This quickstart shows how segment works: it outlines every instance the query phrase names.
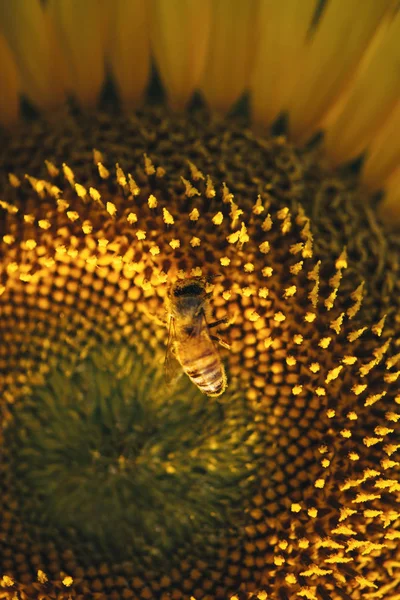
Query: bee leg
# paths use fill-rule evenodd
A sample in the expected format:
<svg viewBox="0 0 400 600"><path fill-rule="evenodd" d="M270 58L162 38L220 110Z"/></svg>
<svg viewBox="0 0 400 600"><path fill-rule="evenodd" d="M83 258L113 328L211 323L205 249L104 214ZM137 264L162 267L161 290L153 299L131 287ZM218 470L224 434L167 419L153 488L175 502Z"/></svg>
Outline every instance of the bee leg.
<svg viewBox="0 0 400 600"><path fill-rule="evenodd" d="M217 342L223 347L229 350L230 350L230 345L223 340L219 337L218 336L210 335L210 338L215 341Z"/></svg>
<svg viewBox="0 0 400 600"><path fill-rule="evenodd" d="M207 325L209 329L215 327L219 325L228 323L229 321L230 320L226 317L210 323L207 324Z"/></svg>

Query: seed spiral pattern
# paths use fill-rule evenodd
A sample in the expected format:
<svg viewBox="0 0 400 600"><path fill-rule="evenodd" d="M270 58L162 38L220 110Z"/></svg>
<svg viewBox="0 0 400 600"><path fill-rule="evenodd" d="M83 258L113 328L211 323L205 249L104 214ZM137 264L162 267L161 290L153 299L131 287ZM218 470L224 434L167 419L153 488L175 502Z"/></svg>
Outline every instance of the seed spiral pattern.
<svg viewBox="0 0 400 600"><path fill-rule="evenodd" d="M315 209L316 229L308 216L311 192L349 195L349 184L320 178L322 166L311 167L313 151L296 152L281 138L258 140L243 125L211 122L204 115L171 119L158 109L127 118L69 116L58 124L57 146L46 122L32 125L23 153L22 139L10 142L2 164L9 181L2 201L1 244L0 348L2 443L0 598L147 598L206 599L238 597L279 598L394 598L400 579L398 566L399 514L395 507L399 496L399 328L396 305L389 293L396 285L396 249L380 254L372 242L382 237L374 223L369 246L348 235L353 207L329 221ZM171 392L161 380L166 340L165 301L168 285L180 277L208 276L214 318L229 318L222 334L232 348L218 350L227 369L229 387L219 402L202 396L185 377ZM367 279L371 255L393 266L388 275ZM365 260L355 265L352 259L362 247ZM329 245L322 235L323 227L333 235ZM8 175L7 161L17 165ZM91 521L91 505L98 518Z"/></svg>

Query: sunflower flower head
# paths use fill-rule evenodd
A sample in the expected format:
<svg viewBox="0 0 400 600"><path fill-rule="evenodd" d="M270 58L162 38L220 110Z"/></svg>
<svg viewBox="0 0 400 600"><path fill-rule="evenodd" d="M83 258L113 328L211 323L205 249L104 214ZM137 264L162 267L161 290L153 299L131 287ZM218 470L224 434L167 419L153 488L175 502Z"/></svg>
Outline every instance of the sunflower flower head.
<svg viewBox="0 0 400 600"><path fill-rule="evenodd" d="M281 106L289 107L294 82L284 77L275 106L263 103L258 72L268 73L264 41L252 48L249 33L254 19L283 18L267 11L267 3L238 3L241 19L227 24L225 2L187 5L181 12L155 1L151 19L143 3L117 3L114 15L105 15L86 43L98 52L92 79L72 56L86 53L69 24L76 6L69 13L64 2L18 7L20 17L31 11L49 27L48 45L59 31L58 87L62 96L65 69L82 104L94 104L102 78L99 57L106 46L120 103L127 106L139 97L147 79L148 46L150 39L166 94L176 112L159 105L123 112L107 97L108 110L82 110L74 104L3 132L0 240L0 386L1 392L0 599L154 599L199 600L305 598L312 600L396 598L400 577L398 565L399 529L399 381L400 373L398 233L384 228L365 189L367 176L345 167L333 169L336 125L328 126L325 148L319 140L297 148L283 135L257 135L243 116L220 117L243 90L250 70L254 118L265 127ZM171 288L190 278L200 278L207 294L206 331L228 378L223 395L209 398L186 375L166 382L165 361L171 334ZM326 116L326 123L339 123L356 92L350 90L329 121L322 96L301 126L293 106L294 135L301 140ZM135 83L126 83L125 11L134 11L142 61ZM241 34L246 52L238 63L238 77L224 90L218 82L223 45ZM195 63L184 63L170 38L189 37L191 19L201 24ZM371 24L361 28L353 62L387 12L369 7ZM201 90L218 116L198 101L181 113L206 64ZM301 17L309 32L333 18L327 8L324 19L311 11ZM11 59L22 68L28 65L15 37ZM352 157L355 148L343 138L338 156ZM37 105L45 101L46 77L42 89L31 85ZM81 14L83 26L98 5L90 2ZM117 28L122 33L113 45L109 41Z"/></svg>

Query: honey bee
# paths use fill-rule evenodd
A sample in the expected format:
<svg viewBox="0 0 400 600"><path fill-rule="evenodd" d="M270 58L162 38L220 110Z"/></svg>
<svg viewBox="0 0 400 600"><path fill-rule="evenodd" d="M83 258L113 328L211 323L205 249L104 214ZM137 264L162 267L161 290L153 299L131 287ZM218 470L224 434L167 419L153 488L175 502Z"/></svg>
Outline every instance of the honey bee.
<svg viewBox="0 0 400 600"><path fill-rule="evenodd" d="M166 380L170 383L175 379L178 371L186 373L191 380L204 394L215 397L221 395L227 387L227 380L225 370L218 352L213 340L218 341L223 347L230 347L218 337L210 334L210 329L228 321L223 319L208 323L207 318L210 312L208 299L210 294L206 292L206 280L199 277L193 277L177 282L171 286L168 294L169 308L169 334L164 368Z"/></svg>

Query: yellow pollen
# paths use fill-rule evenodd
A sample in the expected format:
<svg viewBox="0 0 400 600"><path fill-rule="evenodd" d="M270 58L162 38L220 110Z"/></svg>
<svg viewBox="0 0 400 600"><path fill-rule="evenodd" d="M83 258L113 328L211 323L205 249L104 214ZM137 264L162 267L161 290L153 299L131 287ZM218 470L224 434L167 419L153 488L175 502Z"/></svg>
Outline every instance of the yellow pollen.
<svg viewBox="0 0 400 600"><path fill-rule="evenodd" d="M194 277L201 277L202 275L202 271L201 267L195 267L191 269L191 276ZM206 292L208 293L212 293L214 286L213 284L206 284Z"/></svg>
<svg viewBox="0 0 400 600"><path fill-rule="evenodd" d="M297 395L301 394L303 390L303 386L301 385L297 385L292 388L292 393L293 395Z"/></svg>
<svg viewBox="0 0 400 600"><path fill-rule="evenodd" d="M273 271L272 267L264 267L262 270L262 275L265 277L271 277L273 273Z"/></svg>
<svg viewBox="0 0 400 600"><path fill-rule="evenodd" d="M351 297L354 301L354 303L353 307L352 307L347 310L347 314L350 320L351 319L358 313L362 303L363 297L364 282L363 281L351 295Z"/></svg>
<svg viewBox="0 0 400 600"><path fill-rule="evenodd" d="M42 229L47 230L51 227L51 222L46 219L40 219L38 222L39 227Z"/></svg>
<svg viewBox="0 0 400 600"><path fill-rule="evenodd" d="M7 234L3 236L3 241L8 245L10 245L14 243L15 241L15 237L12 235Z"/></svg>
<svg viewBox="0 0 400 600"><path fill-rule="evenodd" d="M146 232L142 230L138 230L136 233L136 236L138 240L145 240L146 238Z"/></svg>
<svg viewBox="0 0 400 600"><path fill-rule="evenodd" d="M293 342L297 345L301 345L303 343L304 339L302 335L300 334L295 334L293 337Z"/></svg>
<svg viewBox="0 0 400 600"><path fill-rule="evenodd" d="M249 319L252 322L256 322L260 317L260 315L256 312L254 311L250 314Z"/></svg>
<svg viewBox="0 0 400 600"><path fill-rule="evenodd" d="M108 169L99 161L97 164L99 174L102 179L108 179L110 175L110 173Z"/></svg>
<svg viewBox="0 0 400 600"><path fill-rule="evenodd" d="M2 587L10 587L14 585L14 580L11 576L5 575L4 575L0 581L1 588Z"/></svg>
<svg viewBox="0 0 400 600"><path fill-rule="evenodd" d="M274 320L278 322L283 322L286 318L286 316L280 311L278 311L278 312L274 314Z"/></svg>
<svg viewBox="0 0 400 600"><path fill-rule="evenodd" d="M87 195L87 191L85 188L85 187L78 183L75 183L75 190L79 198L84 199Z"/></svg>
<svg viewBox="0 0 400 600"><path fill-rule="evenodd" d="M145 171L146 175L150 176L154 174L155 174L156 171L154 166L151 160L147 155L148 154L144 154L144 161Z"/></svg>
<svg viewBox="0 0 400 600"><path fill-rule="evenodd" d="M93 229L93 225L89 222L91 221L86 220L82 225L82 229L83 233L88 234L90 234L91 233Z"/></svg>
<svg viewBox="0 0 400 600"><path fill-rule="evenodd" d="M358 419L358 415L353 411L352 411L347 414L347 418L350 420L356 420Z"/></svg>
<svg viewBox="0 0 400 600"><path fill-rule="evenodd" d="M379 337L381 336L384 326L385 321L386 319L386 315L384 315L377 324L375 324L372 328L372 332Z"/></svg>
<svg viewBox="0 0 400 600"><path fill-rule="evenodd" d="M344 358L343 356L342 362L347 365L352 365L356 363L357 361L357 357L353 356L345 356Z"/></svg>
<svg viewBox="0 0 400 600"><path fill-rule="evenodd" d="M176 249L180 247L180 240L178 239L172 239L169 243L169 245L172 247L170 248Z"/></svg>
<svg viewBox="0 0 400 600"><path fill-rule="evenodd" d="M316 318L316 314L311 312L307 312L304 318L305 321L309 323L313 323Z"/></svg>
<svg viewBox="0 0 400 600"><path fill-rule="evenodd" d="M309 368L311 372L316 373L320 371L320 364L315 362L310 364Z"/></svg>
<svg viewBox="0 0 400 600"><path fill-rule="evenodd" d="M230 192L225 182L223 182L222 187L222 197L223 203L227 203L227 204L232 202L234 198L234 195L231 193Z"/></svg>
<svg viewBox="0 0 400 600"><path fill-rule="evenodd" d="M298 275L302 269L303 267L304 262L302 261L299 262L294 264L290 266L290 273L294 275Z"/></svg>
<svg viewBox="0 0 400 600"><path fill-rule="evenodd" d="M63 199L62 198L58 198L57 201L58 210L61 212L63 212L68 209L69 205L69 203Z"/></svg>
<svg viewBox="0 0 400 600"><path fill-rule="evenodd" d="M163 210L163 221L166 223L164 224L170 225L174 224L174 219L170 212L164 207Z"/></svg>
<svg viewBox="0 0 400 600"><path fill-rule="evenodd" d="M44 583L48 581L48 577L47 576L43 571L39 569L37 573L37 578L39 582L43 584Z"/></svg>
<svg viewBox="0 0 400 600"><path fill-rule="evenodd" d="M359 395L366 390L368 386L365 384L356 384L350 389L352 390L354 394Z"/></svg>
<svg viewBox="0 0 400 600"><path fill-rule="evenodd" d="M7 202L0 200L0 207L7 211L9 214L13 214L17 213L19 209L15 206Z"/></svg>
<svg viewBox="0 0 400 600"><path fill-rule="evenodd" d="M215 189L210 176L208 175L207 174L206 183L206 197L210 199L214 197L215 197L216 193Z"/></svg>
<svg viewBox="0 0 400 600"><path fill-rule="evenodd" d="M301 510L301 505L297 503L293 503L291 506L291 511L295 513L299 513Z"/></svg>
<svg viewBox="0 0 400 600"><path fill-rule="evenodd" d="M200 215L198 209L196 208L194 208L189 215L189 219L192 221L196 221L198 220Z"/></svg>
<svg viewBox="0 0 400 600"><path fill-rule="evenodd" d="M336 260L335 265L336 269L346 269L348 265L347 264L347 254L346 247L342 252L338 259Z"/></svg>
<svg viewBox="0 0 400 600"><path fill-rule="evenodd" d="M330 337L325 337L320 340L319 344L318 344L320 348L326 349L328 348L331 342L332 338Z"/></svg>
<svg viewBox="0 0 400 600"><path fill-rule="evenodd" d="M238 205L236 204L232 201L231 204L231 210L229 214L231 218L232 222L232 226L235 226L235 224L239 217L243 214L243 210L238 208Z"/></svg>
<svg viewBox="0 0 400 600"><path fill-rule="evenodd" d="M251 263L246 263L244 266L244 268L245 272L249 273L253 272L255 268L253 264Z"/></svg>
<svg viewBox="0 0 400 600"><path fill-rule="evenodd" d="M284 298L288 298L293 296L296 294L297 290L296 286L294 285L285 289L283 294Z"/></svg>
<svg viewBox="0 0 400 600"><path fill-rule="evenodd" d="M321 478L316 480L314 486L319 489L323 489L325 485L325 480Z"/></svg>
<svg viewBox="0 0 400 600"><path fill-rule="evenodd" d="M74 222L79 219L79 213L76 211L67 211L67 215L70 221L73 222Z"/></svg>
<svg viewBox="0 0 400 600"><path fill-rule="evenodd" d="M288 356L286 359L286 362L288 366L294 366L298 363L297 362L296 358L292 356Z"/></svg>
<svg viewBox="0 0 400 600"><path fill-rule="evenodd" d="M267 298L269 294L269 289L265 287L261 287L263 288L260 288L258 294L260 298Z"/></svg>
<svg viewBox="0 0 400 600"><path fill-rule="evenodd" d="M225 257L220 258L220 262L222 266L228 266L230 264L231 260L231 259L225 256Z"/></svg>
<svg viewBox="0 0 400 600"><path fill-rule="evenodd" d="M129 224L133 224L137 222L138 220L138 218L136 214L131 212L126 217Z"/></svg>
<svg viewBox="0 0 400 600"><path fill-rule="evenodd" d="M325 380L326 385L327 384L336 379L339 375L343 368L343 365L339 365L339 366L329 371Z"/></svg>
<svg viewBox="0 0 400 600"><path fill-rule="evenodd" d="M15 174L11 173L8 174L9 183L10 183L12 187L16 188L20 187L21 183L19 179Z"/></svg>
<svg viewBox="0 0 400 600"><path fill-rule="evenodd" d="M259 249L261 253L266 254L270 251L270 245L268 241L264 241L259 245Z"/></svg>
<svg viewBox="0 0 400 600"><path fill-rule="evenodd" d="M66 576L62 581L63 585L67 587L70 587L73 583L73 578L70 576Z"/></svg>
<svg viewBox="0 0 400 600"><path fill-rule="evenodd" d="M139 195L140 191L140 189L130 173L128 175L128 181L130 193L134 196L135 196Z"/></svg>
<svg viewBox="0 0 400 600"><path fill-rule="evenodd" d="M191 173L191 177L196 181L205 179L203 174L192 162L188 160L187 163L189 167Z"/></svg>
<svg viewBox="0 0 400 600"><path fill-rule="evenodd" d="M104 157L100 150L93 148L92 152L93 154L93 162L96 166L99 162L104 162Z"/></svg>
<svg viewBox="0 0 400 600"><path fill-rule="evenodd" d="M72 187L74 186L75 181L75 177L73 172L71 168L65 163L62 164L63 172L65 177Z"/></svg>
<svg viewBox="0 0 400 600"><path fill-rule="evenodd" d="M156 197L152 194L151 194L148 199L148 205L150 209L153 209L157 207L158 202Z"/></svg>
<svg viewBox="0 0 400 600"><path fill-rule="evenodd" d="M215 225L219 225L222 224L223 220L223 214L220 210L212 219L212 221Z"/></svg>
<svg viewBox="0 0 400 600"><path fill-rule="evenodd" d="M322 387L317 387L315 391L315 392L317 395L318 396L325 396L326 394L326 390Z"/></svg>
<svg viewBox="0 0 400 600"><path fill-rule="evenodd" d="M343 321L345 314L343 313L341 313L337 319L333 320L330 324L330 328L332 329L338 334L340 333L343 322Z"/></svg>
<svg viewBox="0 0 400 600"><path fill-rule="evenodd" d="M345 438L350 438L352 434L351 435L351 431L347 429L344 429L340 431L340 435Z"/></svg>
<svg viewBox="0 0 400 600"><path fill-rule="evenodd" d="M33 239L28 239L27 241L26 239L25 245L26 249L31 250L32 250L37 247L37 242Z"/></svg>
<svg viewBox="0 0 400 600"><path fill-rule="evenodd" d="M116 176L118 185L119 185L123 188L125 188L127 185L127 180L125 174L123 170L117 162L116 165Z"/></svg>
<svg viewBox="0 0 400 600"><path fill-rule="evenodd" d="M192 247L196 247L200 246L201 242L201 239L197 237L192 237L190 241L190 243Z"/></svg>
<svg viewBox="0 0 400 600"><path fill-rule="evenodd" d="M111 217L114 217L117 211L117 209L116 205L112 202L107 202L106 205L106 209L108 213L109 213Z"/></svg>
<svg viewBox="0 0 400 600"><path fill-rule="evenodd" d="M259 215L265 210L263 204L262 206L262 201L260 195L258 195L256 202L253 207L252 210L253 214Z"/></svg>
<svg viewBox="0 0 400 600"><path fill-rule="evenodd" d="M189 198L196 196L200 196L200 194L199 190L192 185L191 182L187 180L183 177L181 177L181 180L185 187L185 196Z"/></svg>
<svg viewBox="0 0 400 600"><path fill-rule="evenodd" d="M272 227L273 222L270 214L268 214L266 218L264 220L262 224L262 230L266 232L270 231Z"/></svg>
<svg viewBox="0 0 400 600"><path fill-rule="evenodd" d="M228 243L234 244L237 242L238 242L240 235L240 231L237 231L227 236L226 240L227 238Z"/></svg>
<svg viewBox="0 0 400 600"><path fill-rule="evenodd" d="M232 294L231 291L227 290L222 293L222 296L226 301L230 299Z"/></svg>
<svg viewBox="0 0 400 600"><path fill-rule="evenodd" d="M159 246L156 245L150 248L150 253L154 256L158 255L160 253L160 249Z"/></svg>

